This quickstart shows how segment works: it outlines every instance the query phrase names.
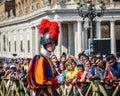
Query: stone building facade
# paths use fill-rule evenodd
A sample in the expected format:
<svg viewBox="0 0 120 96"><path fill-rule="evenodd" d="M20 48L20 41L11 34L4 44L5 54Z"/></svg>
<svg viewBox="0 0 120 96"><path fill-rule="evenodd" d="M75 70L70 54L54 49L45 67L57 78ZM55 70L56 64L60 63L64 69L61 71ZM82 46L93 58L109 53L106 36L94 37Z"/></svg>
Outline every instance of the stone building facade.
<svg viewBox="0 0 120 96"><path fill-rule="evenodd" d="M3 21L0 21L0 57L13 57L11 58L23 57L32 58L35 54L39 54L40 52L40 48L42 47L40 44L40 35L39 35L37 27L43 18L47 18L51 20L54 20L58 22L60 27L60 35L58 41L58 45L54 53L55 53L59 58L63 51L70 55L75 55L73 56L77 57L78 53L84 50L89 48L89 34L90 34L87 29L86 31L85 25L85 21L79 16L76 7L77 9L77 2L80 0L15 0L16 14L15 18L10 18ZM120 53L120 46L119 42L115 42L120 40L120 34L119 30L120 26L120 1L112 0L103 0L106 4L106 10L104 16L99 18L97 17L94 21L93 27L94 39L102 40L103 39L108 39L111 41L110 46L110 53L112 53L116 55ZM92 0L97 6L100 0ZM84 3L88 0L81 0L82 3ZM52 2L47 2L50 1Z"/></svg>
<svg viewBox="0 0 120 96"><path fill-rule="evenodd" d="M0 7L0 21L2 21L9 18L13 18L16 14L15 13L15 0L1 0Z"/></svg>

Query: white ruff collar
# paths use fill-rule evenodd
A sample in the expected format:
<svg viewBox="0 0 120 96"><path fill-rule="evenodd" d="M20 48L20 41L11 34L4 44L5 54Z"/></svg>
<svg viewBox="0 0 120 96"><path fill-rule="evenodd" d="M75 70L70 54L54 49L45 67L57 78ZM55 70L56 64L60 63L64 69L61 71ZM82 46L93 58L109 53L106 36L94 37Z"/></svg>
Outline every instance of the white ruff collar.
<svg viewBox="0 0 120 96"><path fill-rule="evenodd" d="M46 50L47 49L42 48L41 51L41 53L49 57L51 56L51 53Z"/></svg>

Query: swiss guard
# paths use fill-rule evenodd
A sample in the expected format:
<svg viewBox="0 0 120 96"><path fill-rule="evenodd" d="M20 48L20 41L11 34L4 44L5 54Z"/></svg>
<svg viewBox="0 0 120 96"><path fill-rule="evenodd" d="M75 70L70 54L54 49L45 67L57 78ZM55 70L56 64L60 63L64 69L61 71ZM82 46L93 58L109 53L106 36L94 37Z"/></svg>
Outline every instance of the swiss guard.
<svg viewBox="0 0 120 96"><path fill-rule="evenodd" d="M51 54L55 49L56 45L57 47L59 32L59 28L58 23L54 21L50 21L47 19L43 19L40 23L38 27L39 32L42 36L41 39L40 44L43 45L43 48L41 48L41 53L39 55L35 55L29 65L28 71L27 74L27 81L29 86L33 91L34 89L35 95L36 96L58 96L58 94L56 90L56 88L59 86L57 85L64 82L64 79L62 75L58 75L57 72L53 66L52 62L50 58Z"/></svg>

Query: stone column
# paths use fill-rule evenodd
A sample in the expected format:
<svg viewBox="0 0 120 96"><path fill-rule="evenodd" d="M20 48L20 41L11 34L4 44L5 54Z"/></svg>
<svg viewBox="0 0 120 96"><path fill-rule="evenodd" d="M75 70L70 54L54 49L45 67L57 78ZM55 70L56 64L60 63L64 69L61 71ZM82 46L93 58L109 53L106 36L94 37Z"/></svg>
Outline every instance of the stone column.
<svg viewBox="0 0 120 96"><path fill-rule="evenodd" d="M102 22L98 21L96 23L96 38L100 39L101 37L101 23Z"/></svg>
<svg viewBox="0 0 120 96"><path fill-rule="evenodd" d="M58 46L56 47L57 53L58 54L56 54L59 59L62 53L62 27L61 29L62 25L61 27L61 22L58 22L60 30L60 33L58 39Z"/></svg>
<svg viewBox="0 0 120 96"><path fill-rule="evenodd" d="M27 37L27 32L26 31L28 30L24 29L23 30L23 55L26 59L27 55L27 51L28 47L26 46L28 46Z"/></svg>
<svg viewBox="0 0 120 96"><path fill-rule="evenodd" d="M12 52L16 53L15 50L15 44L16 38L16 34L14 32L14 35L13 46L14 51ZM17 48L16 47L16 49L17 49Z"/></svg>
<svg viewBox="0 0 120 96"><path fill-rule="evenodd" d="M77 21L77 25L78 37L78 52L79 54L82 50L82 42L83 44L82 39L82 21Z"/></svg>
<svg viewBox="0 0 120 96"><path fill-rule="evenodd" d="M82 29L82 50L86 49L85 48L85 38L86 40L85 36L85 33Z"/></svg>
<svg viewBox="0 0 120 96"><path fill-rule="evenodd" d="M3 39L3 46L4 44L3 48L4 52L4 57L6 57L6 32L4 32Z"/></svg>
<svg viewBox="0 0 120 96"><path fill-rule="evenodd" d="M6 52L8 57L9 49L9 48L8 44L9 46L8 41L8 33L7 31L6 38Z"/></svg>
<svg viewBox="0 0 120 96"><path fill-rule="evenodd" d="M77 33L77 23L76 21L73 25L73 30L74 36L73 34L74 38L74 46L73 44L74 48L75 52L74 50L74 55L77 59L78 55L78 48L77 41L78 43L77 36L78 36Z"/></svg>
<svg viewBox="0 0 120 96"><path fill-rule="evenodd" d="M20 40L21 33L20 35L20 30L16 30L16 35L17 33L16 37L17 35L16 43L17 41L16 45L17 57L20 56L21 49L20 51L21 48L20 47L20 42L21 38ZM9 43L10 41L10 35L9 37Z"/></svg>
<svg viewBox="0 0 120 96"><path fill-rule="evenodd" d="M68 23L68 54L70 55L74 55L74 45L73 47L74 43L74 38L73 29L73 25L70 23Z"/></svg>
<svg viewBox="0 0 120 96"><path fill-rule="evenodd" d="M38 33L38 29L36 25L35 27L35 54L39 54L40 42L40 34Z"/></svg>
<svg viewBox="0 0 120 96"><path fill-rule="evenodd" d="M35 54L35 46L36 48L35 43L35 27L30 27L29 30L30 34L29 32L30 36L30 57L32 58Z"/></svg>
<svg viewBox="0 0 120 96"><path fill-rule="evenodd" d="M90 27L89 24L90 21L89 18L85 18L84 23L84 27L83 25L84 29L83 34L84 45L83 49L85 50L88 49L89 45L88 47L89 44L88 43L89 38L88 40L88 28Z"/></svg>
<svg viewBox="0 0 120 96"><path fill-rule="evenodd" d="M22 32L21 32L22 30L20 30L20 35L19 36L20 36L20 41L19 41L19 45L20 47L19 47L19 53L20 53L19 56L23 58L23 52L22 52L22 49L23 49L23 35ZM21 41L22 41L22 45L21 45ZM12 43L12 42L11 42ZM12 45L12 44L11 45ZM22 47L21 47L22 46Z"/></svg>
<svg viewBox="0 0 120 96"><path fill-rule="evenodd" d="M14 49L14 34L13 33L14 31L13 30L9 32L11 32L11 42L10 40L11 44L11 52L10 52L12 56L13 59L14 55L13 57Z"/></svg>
<svg viewBox="0 0 120 96"><path fill-rule="evenodd" d="M116 44L115 31L115 21L113 20L111 21L110 22L110 32L111 44L111 53L115 55L116 55Z"/></svg>

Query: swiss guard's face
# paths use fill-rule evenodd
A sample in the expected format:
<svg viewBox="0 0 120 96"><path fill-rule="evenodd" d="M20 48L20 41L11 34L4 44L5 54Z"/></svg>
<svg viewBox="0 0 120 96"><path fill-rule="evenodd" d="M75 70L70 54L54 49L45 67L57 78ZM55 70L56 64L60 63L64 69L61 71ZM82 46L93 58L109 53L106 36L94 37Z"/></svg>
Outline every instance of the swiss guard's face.
<svg viewBox="0 0 120 96"><path fill-rule="evenodd" d="M53 52L54 51L56 46L56 42L54 40L46 44L46 50L50 52Z"/></svg>

